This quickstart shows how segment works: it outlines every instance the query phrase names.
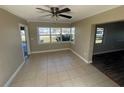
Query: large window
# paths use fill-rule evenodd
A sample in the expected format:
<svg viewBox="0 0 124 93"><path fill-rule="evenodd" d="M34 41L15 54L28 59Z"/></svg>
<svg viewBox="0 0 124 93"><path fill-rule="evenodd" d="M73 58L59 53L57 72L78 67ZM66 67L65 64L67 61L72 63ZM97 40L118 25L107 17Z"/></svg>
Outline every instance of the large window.
<svg viewBox="0 0 124 93"><path fill-rule="evenodd" d="M71 37L70 38L71 33L70 32L70 28L62 28L62 38L61 36L63 42L64 41L70 41Z"/></svg>
<svg viewBox="0 0 124 93"><path fill-rule="evenodd" d="M101 27L97 27L96 30L96 36L95 43L98 44L104 43L103 42L104 30L105 29Z"/></svg>
<svg viewBox="0 0 124 93"><path fill-rule="evenodd" d="M46 43L50 43L65 42L73 42L75 38L75 28L74 27L72 28L55 28L43 27L39 27L38 30L39 43L41 44Z"/></svg>
<svg viewBox="0 0 124 93"><path fill-rule="evenodd" d="M38 30L39 39L39 43L50 43L50 28L46 28L40 27Z"/></svg>
<svg viewBox="0 0 124 93"><path fill-rule="evenodd" d="M60 42L61 40L61 32L60 28L51 28L51 42Z"/></svg>
<svg viewBox="0 0 124 93"><path fill-rule="evenodd" d="M75 38L75 27L72 27L71 29L71 33L70 36L71 34L70 38L71 36L71 41L74 42Z"/></svg>

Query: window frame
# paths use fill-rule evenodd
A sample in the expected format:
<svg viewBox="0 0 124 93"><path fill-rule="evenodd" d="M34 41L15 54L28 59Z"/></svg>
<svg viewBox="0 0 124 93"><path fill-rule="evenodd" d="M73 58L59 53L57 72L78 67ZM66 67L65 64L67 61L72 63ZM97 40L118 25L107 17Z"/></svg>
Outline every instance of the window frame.
<svg viewBox="0 0 124 93"><path fill-rule="evenodd" d="M61 27L50 27L50 38L51 40L50 40L52 44L57 43L61 43L62 38L60 41L61 42L52 42L52 37L51 30L53 28L59 28L60 30L60 37L61 39L61 35L62 31L61 33Z"/></svg>
<svg viewBox="0 0 124 93"><path fill-rule="evenodd" d="M73 44L75 44L75 36L76 38L75 34L76 36L75 31L76 33L75 29L77 29L75 27L71 27L71 35L72 33L72 28L74 28L74 40L70 42Z"/></svg>
<svg viewBox="0 0 124 93"><path fill-rule="evenodd" d="M95 37L95 41L93 42L97 45L103 44L104 42L104 40L105 28L101 26L96 26ZM96 43L96 39L97 35L96 37L97 32L97 28L103 28L103 29L102 42L100 43Z"/></svg>
<svg viewBox="0 0 124 93"><path fill-rule="evenodd" d="M48 44L61 43L73 43L74 45L75 41L75 39L74 37L74 41L71 41L71 36L70 39L69 41L62 41L62 28L69 28L70 30L70 35L71 35L71 31L73 27L48 27L42 26L38 26L37 29L37 38L38 44ZM40 42L39 28L49 28L50 33L49 38L50 36L50 42L46 42L44 43ZM60 35L61 39L60 42L52 42L52 38L51 29L53 28L60 28ZM74 35L75 36L75 32ZM74 26L74 28L75 28L75 27Z"/></svg>
<svg viewBox="0 0 124 93"><path fill-rule="evenodd" d="M50 27L37 27L37 34L38 44L50 44L51 43L51 39L50 38L50 42L41 43L40 41L39 28L49 28L49 32L50 30ZM50 32L49 37L52 38L50 36L51 32ZM44 36L45 36L45 35L41 35ZM46 36L47 36L48 35L46 35Z"/></svg>
<svg viewBox="0 0 124 93"><path fill-rule="evenodd" d="M70 43L71 41L72 40L66 41L62 41L62 28L69 28L70 30L70 35L71 33L71 27L62 27L61 30L61 42L64 43ZM70 38L71 40L71 37Z"/></svg>

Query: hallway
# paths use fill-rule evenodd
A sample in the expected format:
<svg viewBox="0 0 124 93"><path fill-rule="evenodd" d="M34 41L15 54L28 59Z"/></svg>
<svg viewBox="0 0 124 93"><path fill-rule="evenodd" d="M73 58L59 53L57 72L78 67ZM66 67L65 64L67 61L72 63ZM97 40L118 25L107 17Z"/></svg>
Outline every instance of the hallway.
<svg viewBox="0 0 124 93"><path fill-rule="evenodd" d="M82 86L87 87L117 87L118 85L102 73L93 66L89 64L87 64L80 59L70 51L61 51L57 52L45 53L33 54L31 55L29 60L24 66L16 77L11 85L11 87L84 87Z"/></svg>

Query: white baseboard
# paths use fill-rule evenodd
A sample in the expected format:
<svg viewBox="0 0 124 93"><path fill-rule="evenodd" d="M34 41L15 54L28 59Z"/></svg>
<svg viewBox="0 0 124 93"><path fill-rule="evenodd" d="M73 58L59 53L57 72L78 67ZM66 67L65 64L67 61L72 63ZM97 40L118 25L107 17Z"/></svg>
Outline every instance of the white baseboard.
<svg viewBox="0 0 124 93"><path fill-rule="evenodd" d="M42 53L49 52L53 52L66 50L70 50L71 51L77 56L85 62L88 63L92 63L92 61L88 61L77 53L73 50L70 48L65 48L61 49L57 49L49 50L39 51L35 51L31 52L31 54Z"/></svg>
<svg viewBox="0 0 124 93"><path fill-rule="evenodd" d="M53 52L65 50L69 50L69 48L63 48L61 49L55 49L49 50L39 51L35 51L31 52L31 54L42 53L49 52Z"/></svg>
<svg viewBox="0 0 124 93"><path fill-rule="evenodd" d="M94 61L89 61L89 63L92 63Z"/></svg>
<svg viewBox="0 0 124 93"><path fill-rule="evenodd" d="M22 62L22 63L16 70L9 79L5 84L4 87L9 87L13 80L21 69L25 63L26 62Z"/></svg>
<svg viewBox="0 0 124 93"><path fill-rule="evenodd" d="M92 61L89 61L84 58L78 54L78 53L71 49L68 50L70 50L77 56L84 61L84 62L90 64L88 63L92 63Z"/></svg>

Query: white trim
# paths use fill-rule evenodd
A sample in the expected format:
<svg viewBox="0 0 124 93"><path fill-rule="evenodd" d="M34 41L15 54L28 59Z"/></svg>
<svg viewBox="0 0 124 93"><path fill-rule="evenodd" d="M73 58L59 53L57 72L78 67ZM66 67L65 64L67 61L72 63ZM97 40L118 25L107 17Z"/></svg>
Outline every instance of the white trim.
<svg viewBox="0 0 124 93"><path fill-rule="evenodd" d="M84 58L76 52L70 48L64 48L60 49L56 49L48 50L38 51L34 51L30 53L32 54L43 53L50 52L54 52L66 50L70 50L71 51L77 56L84 61L84 62L90 64L88 63L92 63L92 61L89 61Z"/></svg>
<svg viewBox="0 0 124 93"><path fill-rule="evenodd" d="M66 28L70 30L70 34L71 36L72 27L49 27L43 26L44 27L38 26L37 27L37 41L39 45L46 44L59 43L70 43L70 44L75 42L73 41L62 41L62 30L63 28L66 29ZM46 42L44 43L43 41L43 43L40 41L39 28L49 28L49 30L50 34L48 35L41 35L44 36L49 36L50 38L50 42ZM60 30L60 35L61 39L60 42L52 42L52 38L51 29L54 28L59 28ZM71 37L70 36L70 38L71 38Z"/></svg>
<svg viewBox="0 0 124 93"><path fill-rule="evenodd" d="M26 62L22 62L22 63L11 76L7 82L5 83L4 87L9 87L13 80L19 72L25 63Z"/></svg>
<svg viewBox="0 0 124 93"><path fill-rule="evenodd" d="M70 50L77 56L85 62L87 63L91 63L91 61L89 61L84 58L76 52L74 50L70 49L68 50Z"/></svg>
<svg viewBox="0 0 124 93"><path fill-rule="evenodd" d="M19 27L19 34L20 32L20 27L24 27L25 29L26 40L27 42L28 54L29 56L31 53L30 46L29 35L28 26L24 24L19 23L18 25ZM25 56L24 55L23 48L21 47L23 58L24 62L25 60ZM20 39L22 42L21 37L21 33L20 35ZM22 45L21 44L21 46L22 46Z"/></svg>
<svg viewBox="0 0 124 93"><path fill-rule="evenodd" d="M107 53L120 51L124 50L124 49L115 49L117 50L112 50L104 51L92 54L95 55Z"/></svg>
<svg viewBox="0 0 124 93"><path fill-rule="evenodd" d="M29 56L31 54L30 45L29 32L28 27L29 26L25 25L25 30L27 43L28 53Z"/></svg>
<svg viewBox="0 0 124 93"><path fill-rule="evenodd" d="M24 24L19 23L18 26L20 37L20 41L21 43L20 44L22 44L21 36L20 31L20 27L25 25L22 25ZM19 46L21 46L21 50L23 58L24 62L25 60L24 54L23 50L22 45Z"/></svg>
<svg viewBox="0 0 124 93"><path fill-rule="evenodd" d="M89 63L92 63L92 61L89 61Z"/></svg>
<svg viewBox="0 0 124 93"><path fill-rule="evenodd" d="M65 50L69 50L69 48L63 48L61 49L57 49L47 50L39 51L35 51L31 52L31 54L42 53L49 52L53 52Z"/></svg>

